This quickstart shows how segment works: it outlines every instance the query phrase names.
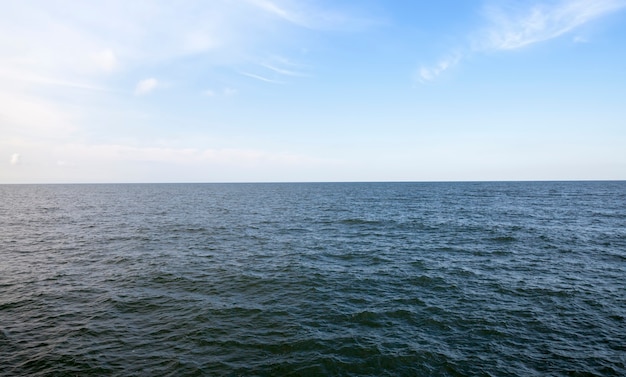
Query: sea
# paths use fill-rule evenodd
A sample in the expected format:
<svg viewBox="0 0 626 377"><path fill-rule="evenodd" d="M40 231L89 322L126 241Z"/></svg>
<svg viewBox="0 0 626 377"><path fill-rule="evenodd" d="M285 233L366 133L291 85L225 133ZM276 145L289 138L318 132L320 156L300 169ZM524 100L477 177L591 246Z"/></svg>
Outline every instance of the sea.
<svg viewBox="0 0 626 377"><path fill-rule="evenodd" d="M300 183L0 185L0 376L626 376L626 181L582 182Z"/></svg>

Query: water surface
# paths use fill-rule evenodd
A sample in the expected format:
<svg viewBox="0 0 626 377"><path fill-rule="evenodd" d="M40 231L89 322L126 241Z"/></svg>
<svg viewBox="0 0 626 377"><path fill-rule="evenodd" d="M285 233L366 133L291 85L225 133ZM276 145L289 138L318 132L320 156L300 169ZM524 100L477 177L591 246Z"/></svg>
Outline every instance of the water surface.
<svg viewBox="0 0 626 377"><path fill-rule="evenodd" d="M454 376L470 375L525 376L626 375L626 182L522 182L518 183L379 183L64 185L0 185L0 375L48 375L183 376L219 375Z"/></svg>

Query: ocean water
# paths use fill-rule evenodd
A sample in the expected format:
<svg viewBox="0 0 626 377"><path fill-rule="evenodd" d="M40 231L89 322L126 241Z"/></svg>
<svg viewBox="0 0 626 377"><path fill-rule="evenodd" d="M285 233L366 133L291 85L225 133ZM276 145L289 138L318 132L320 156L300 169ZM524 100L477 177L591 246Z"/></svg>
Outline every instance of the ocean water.
<svg viewBox="0 0 626 377"><path fill-rule="evenodd" d="M626 182L486 182L480 183L156 184L94 185L0 185L0 375L59 376L283 376L626 376Z"/></svg>

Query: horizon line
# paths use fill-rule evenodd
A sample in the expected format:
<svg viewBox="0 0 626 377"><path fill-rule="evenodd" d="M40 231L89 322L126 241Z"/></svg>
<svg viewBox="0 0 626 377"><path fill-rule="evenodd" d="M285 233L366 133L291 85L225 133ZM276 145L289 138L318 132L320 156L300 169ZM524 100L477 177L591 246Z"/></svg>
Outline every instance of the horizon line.
<svg viewBox="0 0 626 377"><path fill-rule="evenodd" d="M604 182L626 182L626 179L530 179L526 180L522 179L520 180L397 180L363 181L359 180L351 181L169 181L121 182L24 182L16 182L0 183L0 185L139 185L162 184L361 184L384 183L561 183Z"/></svg>

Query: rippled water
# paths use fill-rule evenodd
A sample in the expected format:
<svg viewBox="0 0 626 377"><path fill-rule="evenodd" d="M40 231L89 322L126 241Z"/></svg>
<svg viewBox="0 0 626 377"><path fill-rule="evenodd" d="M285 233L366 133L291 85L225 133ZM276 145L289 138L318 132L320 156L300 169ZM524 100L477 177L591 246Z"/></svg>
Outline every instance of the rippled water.
<svg viewBox="0 0 626 377"><path fill-rule="evenodd" d="M541 183L435 183L27 185L0 185L0 375L84 375L153 376L236 375L441 376L626 375L626 182L545 182Z"/></svg>

